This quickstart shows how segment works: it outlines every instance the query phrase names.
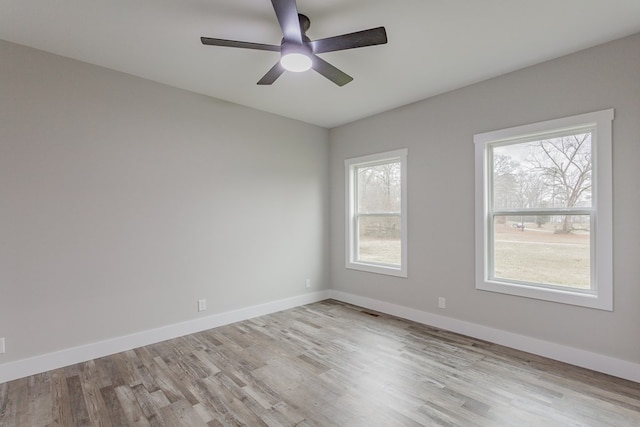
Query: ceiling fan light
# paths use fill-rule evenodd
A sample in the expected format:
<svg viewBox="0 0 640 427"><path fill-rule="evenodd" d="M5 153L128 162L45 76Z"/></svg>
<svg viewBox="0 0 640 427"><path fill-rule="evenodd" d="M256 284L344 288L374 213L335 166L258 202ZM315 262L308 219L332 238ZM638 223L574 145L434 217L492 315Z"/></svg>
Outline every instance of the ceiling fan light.
<svg viewBox="0 0 640 427"><path fill-rule="evenodd" d="M309 70L312 66L312 62L311 58L303 53L295 52L283 54L280 60L280 62L284 69L289 71L296 72L304 72Z"/></svg>

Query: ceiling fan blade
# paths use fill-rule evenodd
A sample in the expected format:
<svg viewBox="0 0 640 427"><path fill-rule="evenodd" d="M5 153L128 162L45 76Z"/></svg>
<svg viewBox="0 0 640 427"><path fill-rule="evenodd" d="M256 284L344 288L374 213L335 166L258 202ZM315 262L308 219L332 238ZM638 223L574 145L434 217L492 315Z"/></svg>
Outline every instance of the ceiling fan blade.
<svg viewBox="0 0 640 427"><path fill-rule="evenodd" d="M279 61L256 83L259 85L269 85L273 84L278 77L283 74L285 70L282 66Z"/></svg>
<svg viewBox="0 0 640 427"><path fill-rule="evenodd" d="M272 0L272 4L284 36L285 41L299 43L297 44L302 44L302 34L299 21L297 8L295 0Z"/></svg>
<svg viewBox="0 0 640 427"><path fill-rule="evenodd" d="M317 40L310 42L314 53L319 53L330 52L349 49L383 44L387 44L387 37L385 27L378 27L370 29L342 35Z"/></svg>
<svg viewBox="0 0 640 427"><path fill-rule="evenodd" d="M313 55L312 60L312 68L319 73L339 86L343 86L352 81L353 78L327 62L315 55Z"/></svg>
<svg viewBox="0 0 640 427"><path fill-rule="evenodd" d="M201 37L202 44L207 45L230 47L252 49L269 51L273 51L280 52L280 46L257 43L239 41L205 37Z"/></svg>

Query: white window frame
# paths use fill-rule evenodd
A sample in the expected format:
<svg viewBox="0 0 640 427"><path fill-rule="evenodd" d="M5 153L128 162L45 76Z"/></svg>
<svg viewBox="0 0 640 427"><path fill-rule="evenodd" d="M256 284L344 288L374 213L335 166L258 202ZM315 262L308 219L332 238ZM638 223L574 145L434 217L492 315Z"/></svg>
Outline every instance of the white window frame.
<svg viewBox="0 0 640 427"><path fill-rule="evenodd" d="M354 158L345 160L346 192L346 268L375 273L407 278L407 156L407 148ZM401 225L401 257L400 266L389 264L359 261L357 258L358 242L357 188L356 168L366 166L373 166L392 162L400 162L401 170L401 210L400 215Z"/></svg>
<svg viewBox="0 0 640 427"><path fill-rule="evenodd" d="M614 116L614 109L608 109L574 116L489 132L474 135L475 153L475 165L476 263L476 289L592 308L613 311L612 206L612 123ZM491 253L491 222L493 218L489 204L490 178L493 172L489 157L490 146L557 132L576 130L589 126L594 128L591 144L593 168L592 173L591 248L591 290L573 290L569 288L543 287L532 284L508 282L490 278Z"/></svg>

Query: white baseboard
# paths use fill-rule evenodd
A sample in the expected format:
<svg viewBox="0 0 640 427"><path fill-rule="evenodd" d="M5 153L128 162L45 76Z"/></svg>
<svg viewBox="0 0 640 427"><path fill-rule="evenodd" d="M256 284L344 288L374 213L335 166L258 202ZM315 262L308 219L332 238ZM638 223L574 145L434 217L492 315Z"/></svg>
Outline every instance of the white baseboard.
<svg viewBox="0 0 640 427"><path fill-rule="evenodd" d="M334 290L329 290L329 295L333 299L420 323L461 334L552 359L633 381L640 382L640 364L627 361L604 355L538 339L476 324L430 313L382 301Z"/></svg>
<svg viewBox="0 0 640 427"><path fill-rule="evenodd" d="M328 290L303 295L213 315L185 322L63 350L26 359L0 364L0 384L6 382L139 347L256 317L331 298L337 300L431 326L458 333L600 372L640 383L640 364L626 361L608 356L479 325L402 306L382 301L334 290Z"/></svg>
<svg viewBox="0 0 640 427"><path fill-rule="evenodd" d="M328 291L321 291L221 313L180 323L80 346L21 360L0 364L0 384L6 382L101 357L178 337L268 314L327 299L329 295Z"/></svg>

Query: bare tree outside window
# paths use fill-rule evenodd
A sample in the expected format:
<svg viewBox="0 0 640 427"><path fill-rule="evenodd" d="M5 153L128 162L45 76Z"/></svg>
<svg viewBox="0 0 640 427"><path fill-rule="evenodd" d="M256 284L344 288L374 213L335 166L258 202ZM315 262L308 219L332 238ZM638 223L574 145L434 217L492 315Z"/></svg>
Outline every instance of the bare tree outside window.
<svg viewBox="0 0 640 427"><path fill-rule="evenodd" d="M612 129L614 110L609 109L474 134L475 147L476 289L611 311L613 306L612 253L613 240L612 221Z"/></svg>
<svg viewBox="0 0 640 427"><path fill-rule="evenodd" d="M552 206L558 207L571 208L578 206L591 207L592 171L591 132L576 135L572 135L540 141L532 152L529 162L543 177L552 202ZM563 220L560 232L569 233L575 230L570 215L566 215ZM584 229L584 225L581 225L580 229Z"/></svg>
<svg viewBox="0 0 640 427"><path fill-rule="evenodd" d="M493 148L494 176L494 209L533 209L591 207L592 169L591 142L591 132L562 136L525 143L501 146ZM561 225L555 229L555 233L570 233L575 230L584 230L589 225L573 223L573 215L565 215L562 219ZM546 214L535 220L536 225L544 225Z"/></svg>
<svg viewBox="0 0 640 427"><path fill-rule="evenodd" d="M347 189L346 230L346 268L406 278L407 274L407 212L406 167L408 150L404 148L345 160L345 172Z"/></svg>
<svg viewBox="0 0 640 427"><path fill-rule="evenodd" d="M494 216L494 276L510 280L590 289L590 214L574 210L583 208L588 210L591 206L592 167L591 144L591 131L575 133L528 141L499 145L492 148L493 175L492 181L493 209L504 214ZM568 235L565 239L559 235Z"/></svg>
<svg viewBox="0 0 640 427"><path fill-rule="evenodd" d="M401 229L402 225L400 220L401 202L401 174L400 162L393 162L370 166L357 167L358 198L357 207L359 216L358 221L358 231L359 243L358 248L360 260L395 265L400 264L401 253L400 248Z"/></svg>

